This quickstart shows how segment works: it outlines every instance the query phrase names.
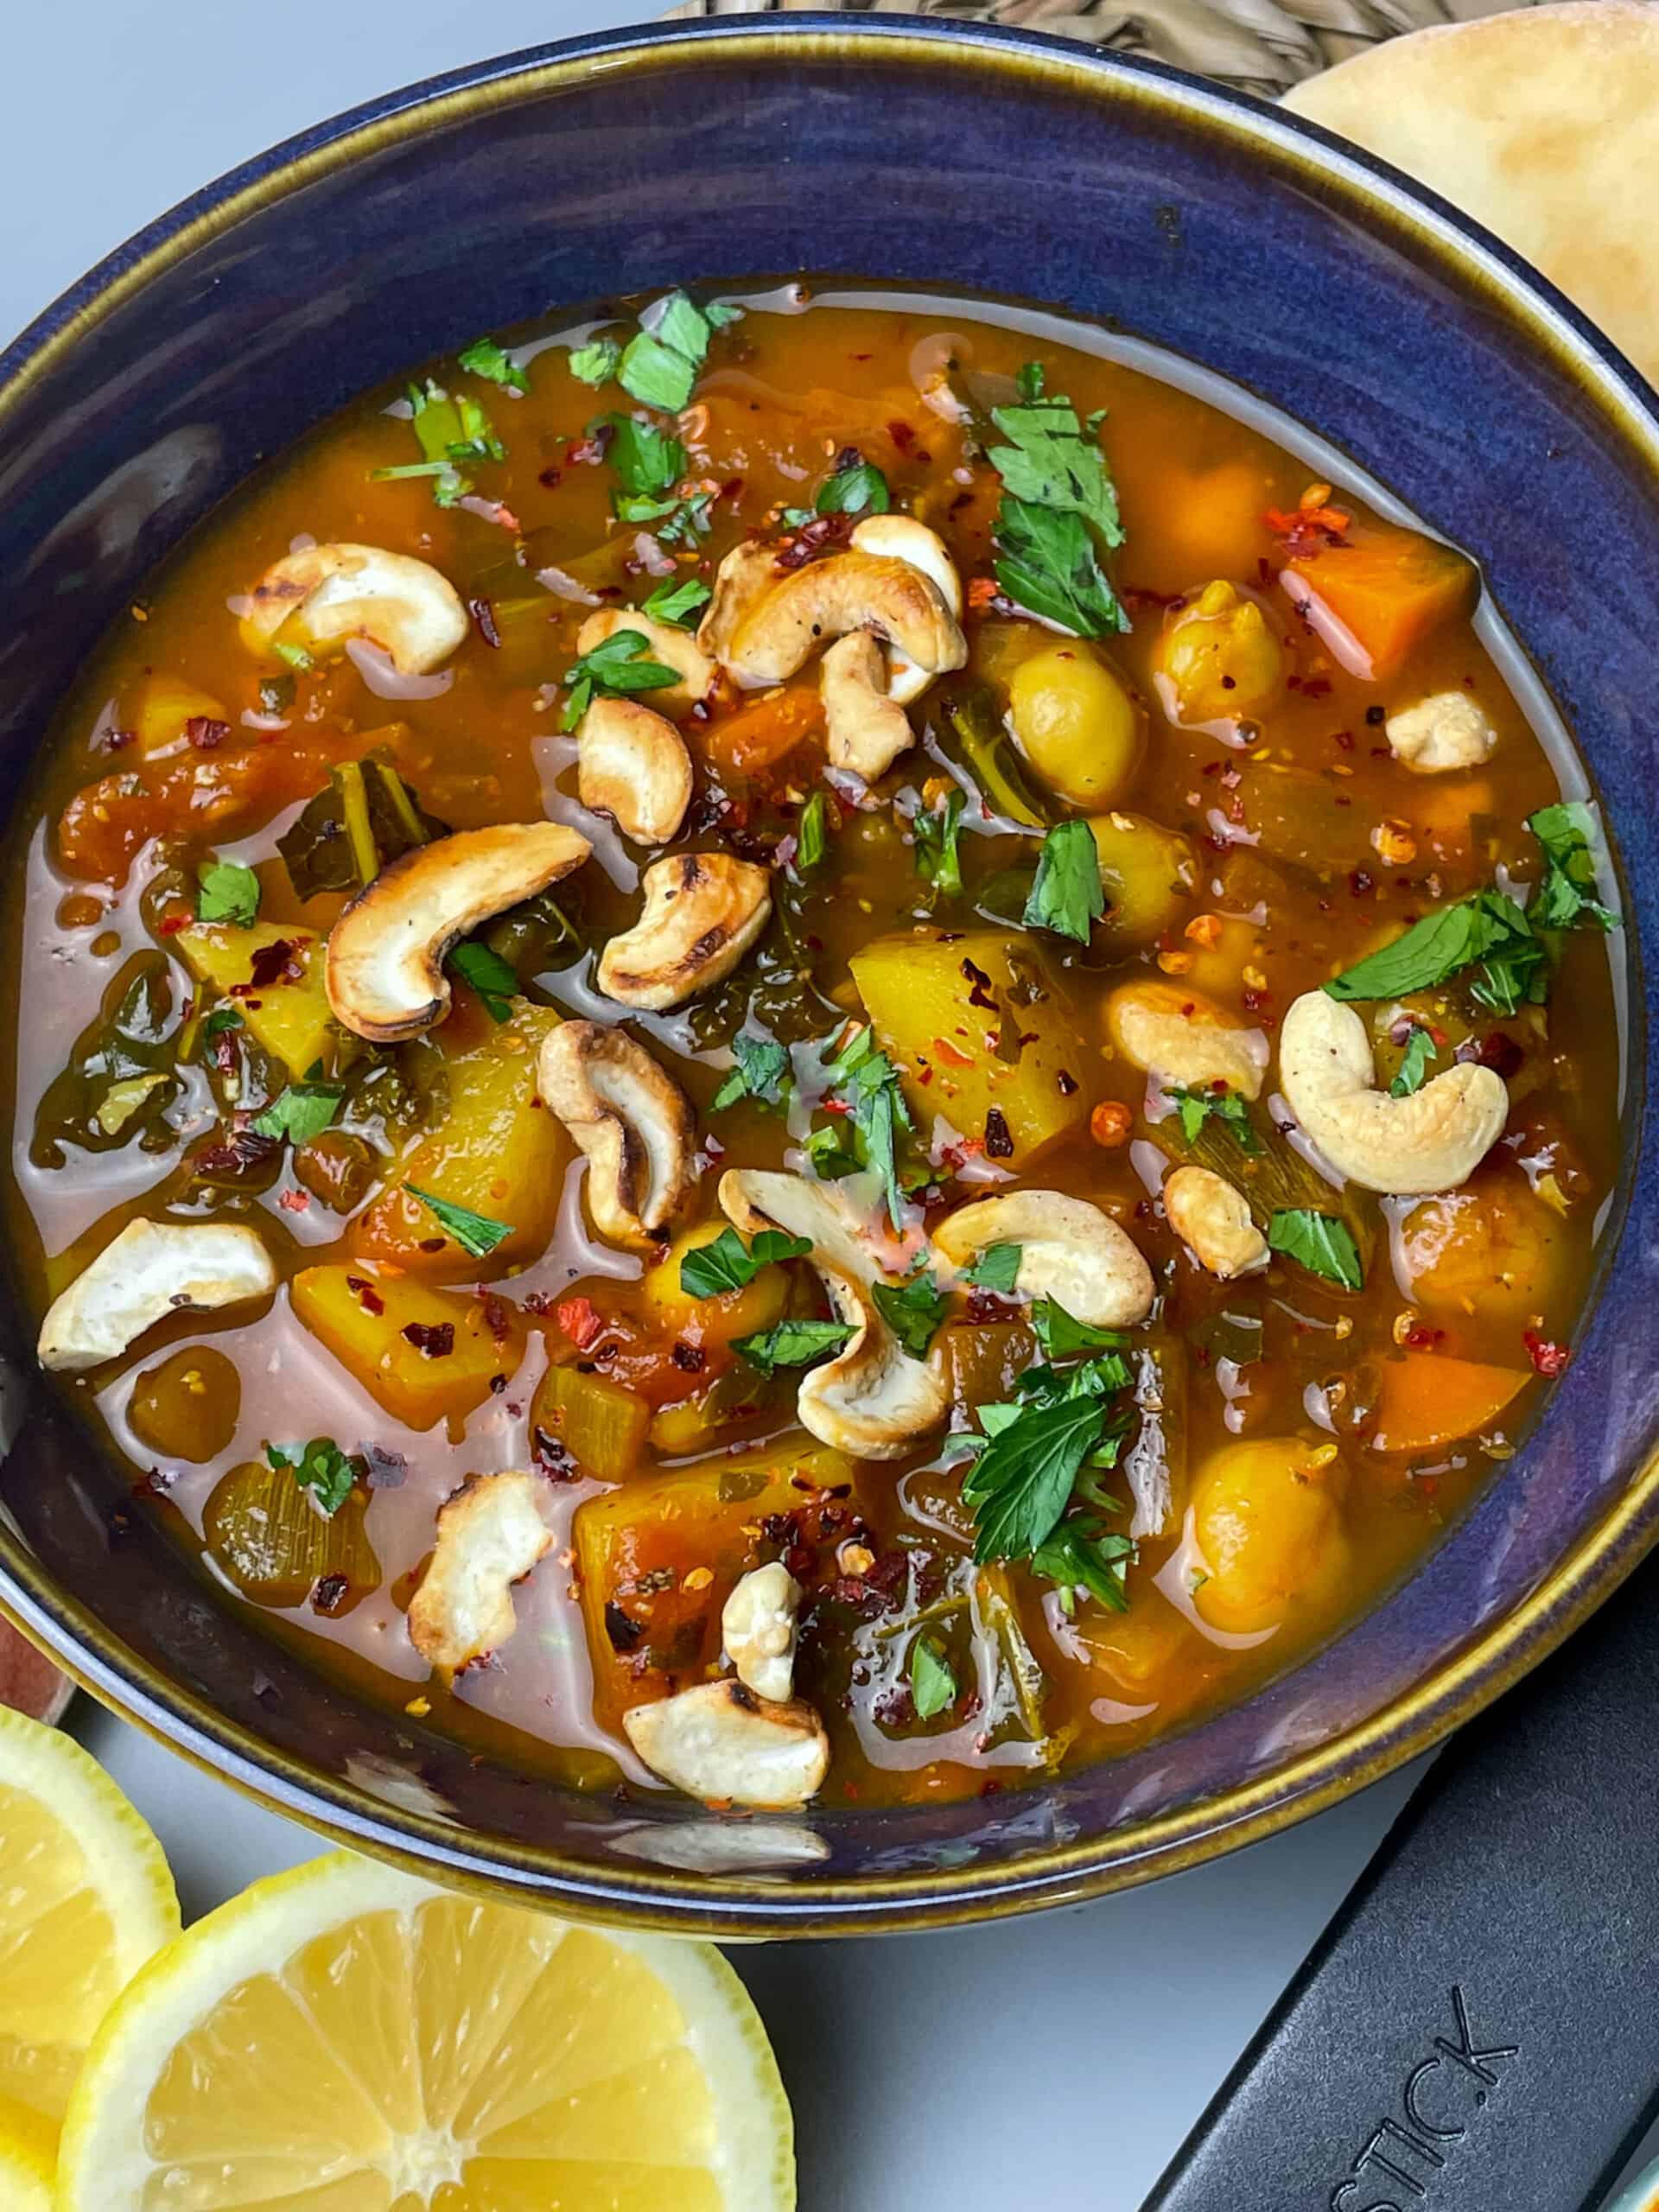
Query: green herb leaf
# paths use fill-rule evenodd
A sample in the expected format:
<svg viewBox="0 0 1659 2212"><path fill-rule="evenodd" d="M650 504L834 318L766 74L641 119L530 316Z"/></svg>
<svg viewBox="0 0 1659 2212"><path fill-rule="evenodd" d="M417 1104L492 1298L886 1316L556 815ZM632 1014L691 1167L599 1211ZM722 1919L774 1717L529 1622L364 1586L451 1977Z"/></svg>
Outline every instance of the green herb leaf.
<svg viewBox="0 0 1659 2212"><path fill-rule="evenodd" d="M1619 916L1596 898L1596 820L1591 807L1583 801L1567 801L1543 808L1529 817L1528 825L1541 846L1545 863L1544 873L1529 900L1528 917L1541 930L1565 930L1587 924L1608 931L1619 925Z"/></svg>
<svg viewBox="0 0 1659 2212"><path fill-rule="evenodd" d="M1487 888L1423 918L1399 938L1323 986L1328 995L1342 1001L1370 1001L1403 996L1441 984L1470 966L1499 954L1501 970L1518 963L1522 970L1529 970L1545 957L1522 907L1498 891Z"/></svg>
<svg viewBox="0 0 1659 2212"><path fill-rule="evenodd" d="M1042 397L1046 384L1046 372L1041 361L1033 360L1022 365L1016 376L1016 381L1023 400L1033 402Z"/></svg>
<svg viewBox="0 0 1659 2212"><path fill-rule="evenodd" d="M471 1258L486 1257L513 1232L510 1225L460 1206L406 1182L402 1187L427 1208L439 1224Z"/></svg>
<svg viewBox="0 0 1659 2212"><path fill-rule="evenodd" d="M937 1645L926 1635L919 1635L912 1643L909 1662L909 1681L912 1702L918 1719L927 1721L955 1703L959 1692L954 1675Z"/></svg>
<svg viewBox="0 0 1659 2212"><path fill-rule="evenodd" d="M1357 1293L1363 1287L1363 1273L1355 1240L1346 1224L1338 1217L1308 1209L1298 1208L1277 1211L1270 1217L1266 1238L1270 1249L1298 1262L1313 1274Z"/></svg>
<svg viewBox="0 0 1659 2212"><path fill-rule="evenodd" d="M824 859L827 849L827 801L823 791L815 791L808 799L800 817L797 834L797 849L794 863L797 873L804 874L817 868Z"/></svg>
<svg viewBox="0 0 1659 2212"><path fill-rule="evenodd" d="M1254 1156L1263 1149L1243 1096L1224 1087L1198 1090L1179 1088L1168 1088L1164 1095L1176 1105L1184 1137L1188 1144L1195 1143L1206 1122L1214 1117L1235 1140L1242 1152Z"/></svg>
<svg viewBox="0 0 1659 2212"><path fill-rule="evenodd" d="M1034 1303L1031 1313L1032 1326L1046 1355L1052 1360L1085 1351L1121 1350L1128 1341L1122 1332L1100 1327L1078 1320L1052 1297L1046 1297Z"/></svg>
<svg viewBox="0 0 1659 2212"><path fill-rule="evenodd" d="M689 629L694 626L694 619L712 596L709 587L693 577L677 582L669 578L657 587L643 603L641 613L649 619L662 625Z"/></svg>
<svg viewBox="0 0 1659 2212"><path fill-rule="evenodd" d="M1018 1243L1001 1243L987 1247L963 1274L963 1281L1002 1296L1011 1295L1015 1290L1024 1248Z"/></svg>
<svg viewBox="0 0 1659 2212"><path fill-rule="evenodd" d="M256 1135L285 1141L296 1147L304 1144L332 1123L346 1093L343 1084L305 1082L289 1085L251 1124Z"/></svg>
<svg viewBox="0 0 1659 2212"><path fill-rule="evenodd" d="M1079 1587L1086 1590L1103 1605L1120 1612L1129 1609L1123 1583L1127 1568L1138 1554L1134 1541L1105 1529L1098 1521L1083 1513L1066 1516L1032 1555L1032 1572L1058 1585L1068 1612L1071 1593Z"/></svg>
<svg viewBox="0 0 1659 2212"><path fill-rule="evenodd" d="M993 409L993 421L1009 443L992 448L988 456L1012 498L1058 512L1074 513L1092 527L1109 547L1122 543L1122 535L1116 498L1098 442L1087 438L1068 399L1038 395L1020 406Z"/></svg>
<svg viewBox="0 0 1659 2212"><path fill-rule="evenodd" d="M786 1319L760 1333L734 1340L734 1348L743 1359L768 1377L779 1368L804 1368L815 1365L838 1352L855 1333L852 1324L814 1319Z"/></svg>
<svg viewBox="0 0 1659 2212"><path fill-rule="evenodd" d="M1395 1097L1406 1097L1421 1088L1437 1056L1435 1045L1427 1030L1414 1026L1408 1035L1402 1062L1389 1087L1389 1094Z"/></svg>
<svg viewBox="0 0 1659 2212"><path fill-rule="evenodd" d="M518 993L518 978L512 965L488 945L480 942L463 942L454 946L445 959L445 968L475 991L490 1019L501 1025L512 1018L514 1001Z"/></svg>
<svg viewBox="0 0 1659 2212"><path fill-rule="evenodd" d="M616 631L565 671L563 680L569 693L560 727L567 732L576 728L594 695L620 696L671 686L680 681L678 671L649 658L649 641L642 631L626 629Z"/></svg>
<svg viewBox="0 0 1659 2212"><path fill-rule="evenodd" d="M257 919L262 887L253 869L241 863L213 861L198 864L197 919L203 923L223 923L242 927L251 926Z"/></svg>
<svg viewBox="0 0 1659 2212"><path fill-rule="evenodd" d="M434 501L442 507L451 507L474 489L473 481L457 464L505 461L506 452L482 406L467 394L450 395L429 378L423 385L406 387L413 427L423 456L423 461L372 471L376 481L425 476L432 478Z"/></svg>
<svg viewBox="0 0 1659 2212"><path fill-rule="evenodd" d="M1107 1408L1101 1397L1084 1394L1020 1410L993 1433L963 1478L963 1493L976 1506L976 1559L1026 1558L1046 1541L1063 1517L1078 1474L1102 1440ZM982 1425L989 1428L987 1407L980 1408Z"/></svg>
<svg viewBox="0 0 1659 2212"><path fill-rule="evenodd" d="M480 338L458 356L460 368L522 396L528 393L530 387L525 372L498 342L489 338Z"/></svg>
<svg viewBox="0 0 1659 2212"><path fill-rule="evenodd" d="M688 404L716 324L682 291L675 291L658 306L652 327L642 327L621 354L619 377L625 388L644 404L676 413ZM732 318L723 312L719 320L722 324Z"/></svg>
<svg viewBox="0 0 1659 2212"><path fill-rule="evenodd" d="M1046 833L1039 854L1036 875L1024 915L1026 926L1045 928L1087 945L1094 922L1104 915L1105 905L1098 850L1088 823L1073 819L1056 825Z"/></svg>
<svg viewBox="0 0 1659 2212"><path fill-rule="evenodd" d="M767 1265L810 1255L811 1240L791 1236L782 1231L767 1229L758 1232L747 1249L735 1230L727 1226L713 1241L686 1252L681 1260L680 1285L685 1295L698 1300L716 1298L747 1287Z"/></svg>
<svg viewBox="0 0 1659 2212"><path fill-rule="evenodd" d="M872 1031L866 1026L857 1030L827 1065L830 1084L847 1103L854 1150L861 1166L873 1169L880 1179L893 1226L902 1226L904 1198L898 1166L899 1141L912 1127L896 1065L876 1048ZM820 1173L818 1157L809 1142L809 1153Z"/></svg>
<svg viewBox="0 0 1659 2212"><path fill-rule="evenodd" d="M1030 363L1020 372L1021 405L994 409L993 421L1008 443L991 448L988 457L1003 481L1004 494L993 530L1001 553L995 572L1004 591L1025 609L1084 636L1100 636L1128 628L1127 615L1100 566L1096 543L1116 546L1123 538L1116 494L1094 432L1095 419L1086 429L1065 397L1046 395L1041 364Z"/></svg>
<svg viewBox="0 0 1659 2212"><path fill-rule="evenodd" d="M611 433L606 457L628 493L656 498L672 491L686 469L686 451L680 441L652 425L621 413L612 413L601 419Z"/></svg>
<svg viewBox="0 0 1659 2212"><path fill-rule="evenodd" d="M359 1459L346 1453L329 1438L316 1438L303 1446L266 1444L266 1457L272 1468L290 1470L297 1484L310 1491L324 1517L331 1518L345 1504L364 1465Z"/></svg>
<svg viewBox="0 0 1659 2212"><path fill-rule="evenodd" d="M891 499L888 484L880 469L860 459L830 476L819 489L815 502L817 514L824 515L844 512L880 514L890 512Z"/></svg>
<svg viewBox="0 0 1659 2212"><path fill-rule="evenodd" d="M720 1111L747 1096L766 1106L782 1105L792 1086L791 1065L787 1049L774 1039L740 1032L731 1040L736 1065L725 1078L712 1101L712 1110Z"/></svg>
<svg viewBox="0 0 1659 2212"><path fill-rule="evenodd" d="M1079 636L1101 637L1128 629L1128 617L1099 564L1095 545L1085 524L1075 513L1052 512L1033 504L1004 497L993 527L1001 557L993 564L995 577L1007 596L1029 613L1053 622Z"/></svg>
<svg viewBox="0 0 1659 2212"><path fill-rule="evenodd" d="M227 1032L243 1028L245 1025L239 1011L232 1007L222 1006L216 1008L205 1018L202 1029L203 1037L211 1038Z"/></svg>
<svg viewBox="0 0 1659 2212"><path fill-rule="evenodd" d="M279 638L270 640L270 649L291 669L300 672L308 672L315 667L315 658L308 650L297 645L283 642Z"/></svg>
<svg viewBox="0 0 1659 2212"><path fill-rule="evenodd" d="M621 358L622 346L616 340L602 336L569 351L567 365L572 375L585 384L596 388L612 380Z"/></svg>
<svg viewBox="0 0 1659 2212"><path fill-rule="evenodd" d="M820 1179L838 1180L859 1172L861 1162L857 1154L844 1142L841 1122L830 1122L811 1129L806 1137L804 1147L815 1175Z"/></svg>
<svg viewBox="0 0 1659 2212"><path fill-rule="evenodd" d="M905 1351L915 1359L922 1359L949 1310L950 1301L925 1267L901 1283L873 1282L870 1294L878 1312L893 1331Z"/></svg>
<svg viewBox="0 0 1659 2212"><path fill-rule="evenodd" d="M912 822L917 872L943 897L959 897L963 890L959 848L960 825L965 804L965 795L958 786L951 788L942 811L922 806Z"/></svg>

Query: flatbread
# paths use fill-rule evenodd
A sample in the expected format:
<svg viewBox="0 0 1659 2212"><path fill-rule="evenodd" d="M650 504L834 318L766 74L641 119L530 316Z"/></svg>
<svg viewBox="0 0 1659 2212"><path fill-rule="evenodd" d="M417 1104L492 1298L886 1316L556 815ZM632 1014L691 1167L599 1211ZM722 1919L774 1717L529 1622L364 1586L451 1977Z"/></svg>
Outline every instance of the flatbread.
<svg viewBox="0 0 1659 2212"><path fill-rule="evenodd" d="M1291 91L1284 105L1354 141L1434 189L1520 251L1609 334L1649 380L1659 380L1659 8L1652 0L1568 0L1463 23L1431 28L1385 43Z"/></svg>

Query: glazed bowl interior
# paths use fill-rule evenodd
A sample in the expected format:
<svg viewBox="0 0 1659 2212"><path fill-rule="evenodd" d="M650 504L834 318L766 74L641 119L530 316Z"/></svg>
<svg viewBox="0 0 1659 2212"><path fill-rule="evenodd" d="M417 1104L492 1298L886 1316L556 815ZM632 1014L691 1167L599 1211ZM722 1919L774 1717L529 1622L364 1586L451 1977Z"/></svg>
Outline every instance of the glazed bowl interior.
<svg viewBox="0 0 1659 2212"><path fill-rule="evenodd" d="M666 286L811 274L1016 300L1129 334L1215 372L1330 443L1482 563L1492 600L1568 728L1611 827L1627 927L1615 945L1627 1013L1624 1173L1604 1233L1599 1293L1537 1429L1427 1560L1374 1611L1310 1662L1183 1735L1036 1787L944 1806L724 1825L683 1802L567 1792L496 1765L354 1695L258 1632L133 1507L78 1417L35 1376L27 1316L5 1314L0 1599L105 1699L282 1807L367 1847L594 1913L731 1933L874 1928L1020 1909L1185 1865L1333 1799L1430 1743L1538 1657L1632 1565L1653 1535L1658 1402L1649 1317L1659 1241L1641 952L1659 939L1651 657L1659 626L1659 433L1634 373L1481 233L1307 128L1174 74L1036 38L954 26L794 17L597 38L488 66L328 125L213 188L105 265L0 361L0 556L10 615L0 646L3 766L15 792L85 652L164 556L264 458L392 371L550 308Z"/></svg>

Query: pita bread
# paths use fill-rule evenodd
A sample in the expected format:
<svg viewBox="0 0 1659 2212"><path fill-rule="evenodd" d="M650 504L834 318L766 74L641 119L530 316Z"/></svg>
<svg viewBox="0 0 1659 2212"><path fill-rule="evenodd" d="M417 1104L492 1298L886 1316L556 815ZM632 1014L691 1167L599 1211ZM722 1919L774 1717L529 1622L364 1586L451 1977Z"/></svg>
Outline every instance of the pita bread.
<svg viewBox="0 0 1659 2212"><path fill-rule="evenodd" d="M1432 29L1389 41L1291 91L1284 105L1358 143L1439 192L1518 251L1604 329L1651 381L1659 381L1659 6L1651 0L1572 0Z"/></svg>

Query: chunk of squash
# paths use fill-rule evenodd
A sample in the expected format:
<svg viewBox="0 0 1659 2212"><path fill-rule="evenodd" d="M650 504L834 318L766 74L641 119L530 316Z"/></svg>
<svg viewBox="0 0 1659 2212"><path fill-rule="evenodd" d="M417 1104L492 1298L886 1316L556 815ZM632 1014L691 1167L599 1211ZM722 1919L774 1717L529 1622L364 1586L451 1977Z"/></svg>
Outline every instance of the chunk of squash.
<svg viewBox="0 0 1659 2212"><path fill-rule="evenodd" d="M988 929L948 936L919 931L880 938L853 956L852 975L881 1047L903 1067L906 1099L924 1131L938 1114L965 1136L985 1141L988 1152L1015 1171L1084 1120L1091 1101L1082 1080L1089 1071L1077 1017L1041 955L1028 939Z"/></svg>
<svg viewBox="0 0 1659 2212"><path fill-rule="evenodd" d="M232 999L251 1033L264 1050L283 1063L293 1078L300 1080L323 1055L333 1023L323 979L323 941L315 932L298 925L258 923L245 928L225 925L194 925L176 935L175 946L194 975ZM289 956L279 981L251 986L256 957L280 944L288 946Z"/></svg>
<svg viewBox="0 0 1659 2212"><path fill-rule="evenodd" d="M435 1287L416 1277L368 1263L322 1265L303 1270L291 1281L290 1298L296 1316L394 1419L416 1430L429 1429L447 1415L455 1427L493 1392L496 1376L511 1377L523 1359L526 1333L518 1308L498 1296L479 1297Z"/></svg>
<svg viewBox="0 0 1659 2212"><path fill-rule="evenodd" d="M836 1549L857 1520L856 1469L842 1454L804 1444L787 1450L717 1461L637 1480L581 1505L575 1517L575 1536L598 1717L613 1728L628 1707L702 1680L721 1653L721 1608L742 1573L780 1554L783 1546L764 1526L774 1516L791 1516L791 1565L810 1580L836 1574Z"/></svg>
<svg viewBox="0 0 1659 2212"><path fill-rule="evenodd" d="M147 758L183 747L187 744L186 726L189 721L228 723L231 715L221 699L181 678L161 673L150 673L135 689L130 705L124 702L123 721L132 728L141 753Z"/></svg>
<svg viewBox="0 0 1659 2212"><path fill-rule="evenodd" d="M571 1363L550 1365L537 1389L531 1405L531 1431L544 1438L555 1454L565 1454L577 1472L611 1483L625 1480L637 1471L652 1421L652 1409L649 1400L600 1374Z"/></svg>
<svg viewBox="0 0 1659 2212"><path fill-rule="evenodd" d="M1384 682L1396 675L1433 631L1471 613L1480 590L1478 573L1463 554L1438 541L1394 524L1355 520L1342 540L1298 554L1282 570L1281 582L1295 605L1349 671L1363 680Z"/></svg>
<svg viewBox="0 0 1659 2212"><path fill-rule="evenodd" d="M518 1001L508 1021L497 1026L473 1007L460 1007L435 1035L430 1118L388 1171L387 1188L353 1224L352 1248L363 1255L435 1273L475 1279L532 1258L543 1250L554 1230L571 1145L561 1122L538 1098L536 1073L541 1042L559 1020L551 1010ZM510 1232L483 1261L469 1256L405 1185L507 1226Z"/></svg>
<svg viewBox="0 0 1659 2212"><path fill-rule="evenodd" d="M1375 1452L1421 1452L1439 1448L1486 1430L1533 1378L1530 1373L1433 1353L1410 1353L1382 1364L1376 1427L1370 1446Z"/></svg>

